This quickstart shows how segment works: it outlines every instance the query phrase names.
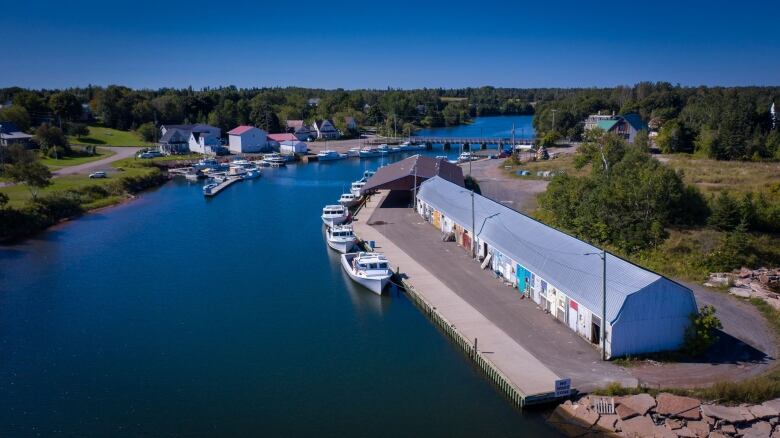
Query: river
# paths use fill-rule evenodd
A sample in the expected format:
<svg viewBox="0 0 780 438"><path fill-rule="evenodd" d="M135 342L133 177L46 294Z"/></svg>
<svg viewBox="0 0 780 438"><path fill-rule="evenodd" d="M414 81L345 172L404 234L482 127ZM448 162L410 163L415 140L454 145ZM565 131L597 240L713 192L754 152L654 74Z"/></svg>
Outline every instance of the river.
<svg viewBox="0 0 780 438"><path fill-rule="evenodd" d="M284 436L540 436L554 433L538 413L516 411L455 346L397 290L381 298L352 284L342 271L336 254L326 247L319 215L322 205L332 202L364 169L377 167L381 159L291 165L281 169L265 169L262 178L235 184L213 199L203 199L199 185L177 179L126 204L94 213L56 227L18 246L0 248L0 429L2 436L204 436L247 435Z"/></svg>

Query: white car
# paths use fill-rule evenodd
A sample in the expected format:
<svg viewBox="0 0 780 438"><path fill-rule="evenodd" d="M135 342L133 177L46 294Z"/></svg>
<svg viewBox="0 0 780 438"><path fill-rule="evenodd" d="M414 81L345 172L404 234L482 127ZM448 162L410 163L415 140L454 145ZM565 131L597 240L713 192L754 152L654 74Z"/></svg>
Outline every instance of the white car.
<svg viewBox="0 0 780 438"><path fill-rule="evenodd" d="M143 152L137 155L138 158L143 159L149 159L157 157L161 157L163 155L159 152L155 151L146 151L148 152Z"/></svg>
<svg viewBox="0 0 780 438"><path fill-rule="evenodd" d="M89 174L89 178L93 179L102 178L107 178L107 175L105 171L99 171Z"/></svg>

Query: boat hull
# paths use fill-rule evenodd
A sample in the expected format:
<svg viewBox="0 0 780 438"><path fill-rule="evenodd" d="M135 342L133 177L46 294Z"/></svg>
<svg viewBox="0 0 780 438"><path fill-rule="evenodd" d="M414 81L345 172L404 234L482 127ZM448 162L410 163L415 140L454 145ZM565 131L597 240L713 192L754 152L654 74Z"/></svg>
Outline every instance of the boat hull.
<svg viewBox="0 0 780 438"><path fill-rule="evenodd" d="M355 206L359 204L360 203L360 199L358 198L359 199L355 199L348 201L339 201L340 204L345 207L350 208Z"/></svg>
<svg viewBox="0 0 780 438"><path fill-rule="evenodd" d="M354 247L356 243L356 238L350 241L346 241L338 242L332 241L326 237L326 240L329 247L343 254L351 251Z"/></svg>
<svg viewBox="0 0 780 438"><path fill-rule="evenodd" d="M370 290L380 296L390 280L390 276L383 278L367 278L357 275L353 272L349 261L348 254L342 254L340 258L341 258L342 267L352 280Z"/></svg>
<svg viewBox="0 0 780 438"><path fill-rule="evenodd" d="M343 216L341 217L328 218L322 217L323 222L326 226L330 227L342 224L346 222L348 218L347 216Z"/></svg>

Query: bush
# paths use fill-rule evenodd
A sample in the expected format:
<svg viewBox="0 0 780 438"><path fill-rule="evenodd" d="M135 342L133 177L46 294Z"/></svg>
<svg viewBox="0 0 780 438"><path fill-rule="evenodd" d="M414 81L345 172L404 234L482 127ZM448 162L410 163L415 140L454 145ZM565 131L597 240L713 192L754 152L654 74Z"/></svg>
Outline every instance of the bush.
<svg viewBox="0 0 780 438"><path fill-rule="evenodd" d="M685 353L695 357L703 353L718 340L718 336L714 332L715 330L722 329L722 323L715 315L716 311L713 305L705 305L699 312L690 315L690 324L686 330L683 349Z"/></svg>

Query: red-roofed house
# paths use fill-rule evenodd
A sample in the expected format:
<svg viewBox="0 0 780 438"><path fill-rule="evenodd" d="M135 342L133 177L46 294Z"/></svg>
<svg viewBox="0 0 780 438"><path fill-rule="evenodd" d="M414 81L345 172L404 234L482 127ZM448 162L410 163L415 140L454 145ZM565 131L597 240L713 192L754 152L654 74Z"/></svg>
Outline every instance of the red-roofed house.
<svg viewBox="0 0 780 438"><path fill-rule="evenodd" d="M235 128L228 132L229 140L229 150L233 153L239 154L246 153L253 153L260 152L266 149L268 145L267 140L268 135L266 131L252 126L243 125Z"/></svg>
<svg viewBox="0 0 780 438"><path fill-rule="evenodd" d="M290 133L279 133L277 134L268 134L267 138L269 142L275 142L280 143L284 141L297 141L298 139L294 134Z"/></svg>

